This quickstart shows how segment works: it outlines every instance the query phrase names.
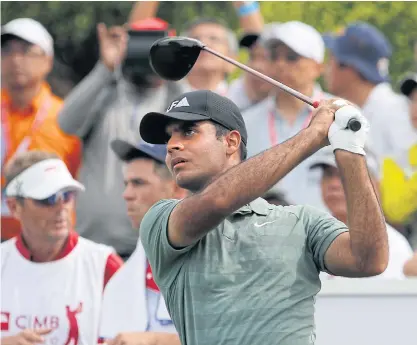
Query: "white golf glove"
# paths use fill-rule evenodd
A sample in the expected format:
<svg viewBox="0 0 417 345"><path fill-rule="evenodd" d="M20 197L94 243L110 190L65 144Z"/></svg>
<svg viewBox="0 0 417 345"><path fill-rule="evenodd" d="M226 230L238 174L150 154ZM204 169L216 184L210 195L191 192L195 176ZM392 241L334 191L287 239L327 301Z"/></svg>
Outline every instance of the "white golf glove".
<svg viewBox="0 0 417 345"><path fill-rule="evenodd" d="M333 151L340 149L352 152L358 154L365 155L364 148L369 130L369 123L358 108L348 104L345 100L338 100L333 103L339 105L347 104L335 112L335 119L332 125L329 127L328 138L331 144ZM361 123L361 129L355 132L347 128L348 122L353 118Z"/></svg>

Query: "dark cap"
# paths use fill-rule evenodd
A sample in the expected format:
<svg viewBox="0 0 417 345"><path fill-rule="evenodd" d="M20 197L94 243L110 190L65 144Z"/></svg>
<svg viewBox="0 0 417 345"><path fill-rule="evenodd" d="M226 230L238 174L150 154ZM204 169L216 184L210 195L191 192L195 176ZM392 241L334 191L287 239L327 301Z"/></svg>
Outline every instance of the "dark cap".
<svg viewBox="0 0 417 345"><path fill-rule="evenodd" d="M401 93L408 97L410 96L413 91L413 90L417 88L417 73L413 74L411 74L401 81L400 85L400 89Z"/></svg>
<svg viewBox="0 0 417 345"><path fill-rule="evenodd" d="M124 140L116 139L111 142L111 147L120 160L127 162L139 158L147 158L155 160L164 164L167 151L166 145L157 145L151 144L141 141L138 145L134 145Z"/></svg>
<svg viewBox="0 0 417 345"><path fill-rule="evenodd" d="M246 33L240 38L239 42L239 46L243 48L247 48L249 49L256 43L260 36L260 33Z"/></svg>
<svg viewBox="0 0 417 345"><path fill-rule="evenodd" d="M389 81L389 59L392 54L392 49L390 44L384 35L376 28L368 23L361 22L357 22L351 24L338 35L331 35L327 34L323 37L326 45L339 62L352 67L362 75L367 80L376 84L379 83Z"/></svg>
<svg viewBox="0 0 417 345"><path fill-rule="evenodd" d="M173 100L165 113L151 112L146 114L143 118L140 124L140 135L146 142L156 144L164 144L170 139L166 131L166 127L173 119L192 122L197 121L212 121L217 123L230 130L236 130L240 133L243 143L247 145L247 133L245 123L238 107L229 99L211 91L202 90L185 93Z"/></svg>

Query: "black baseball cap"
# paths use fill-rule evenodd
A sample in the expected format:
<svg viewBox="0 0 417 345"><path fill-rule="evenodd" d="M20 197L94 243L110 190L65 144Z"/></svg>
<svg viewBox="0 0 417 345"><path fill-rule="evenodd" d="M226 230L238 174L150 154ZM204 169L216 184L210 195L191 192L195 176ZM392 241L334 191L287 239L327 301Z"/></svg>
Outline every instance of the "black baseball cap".
<svg viewBox="0 0 417 345"><path fill-rule="evenodd" d="M415 89L417 88L417 73L413 74L410 74L405 78L401 81L400 85L400 89L401 93L408 97L409 97L414 90Z"/></svg>
<svg viewBox="0 0 417 345"><path fill-rule="evenodd" d="M164 164L167 151L166 145L156 145L152 144L142 141L139 144L135 145L123 140L119 139L115 139L110 144L112 149L120 160L127 162L134 159L143 158L147 158L155 160Z"/></svg>
<svg viewBox="0 0 417 345"><path fill-rule="evenodd" d="M236 130L240 133L243 143L247 146L247 133L245 123L238 107L229 99L211 91L205 90L199 90L185 93L173 100L165 113L153 112L147 113L143 118L140 124L140 135L146 142L154 144L164 144L170 139L166 131L166 127L173 119L192 122L197 121L212 121L217 123L230 130Z"/></svg>
<svg viewBox="0 0 417 345"><path fill-rule="evenodd" d="M246 33L241 37L239 42L239 46L243 48L247 48L249 49L256 43L260 36L260 33Z"/></svg>

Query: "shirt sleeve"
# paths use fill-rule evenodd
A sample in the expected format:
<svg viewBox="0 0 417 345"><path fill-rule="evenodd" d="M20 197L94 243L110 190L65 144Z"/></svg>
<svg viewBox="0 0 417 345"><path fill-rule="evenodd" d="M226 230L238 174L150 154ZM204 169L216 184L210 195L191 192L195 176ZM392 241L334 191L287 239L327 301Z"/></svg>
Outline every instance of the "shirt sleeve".
<svg viewBox="0 0 417 345"><path fill-rule="evenodd" d="M326 251L334 240L341 234L348 231L347 226L342 222L338 220L326 212L321 211L312 207L306 206L305 205L303 213L303 220L306 227L307 235L307 244L313 255L313 258L317 267L322 271L326 271L324 260Z"/></svg>
<svg viewBox="0 0 417 345"><path fill-rule="evenodd" d="M179 249L174 248L169 242L167 233L169 216L180 200L171 200L162 200L157 203L146 213L144 218L141 223L140 230L141 241L152 270L155 281L160 288L169 287L176 277L184 262L186 254L195 244Z"/></svg>

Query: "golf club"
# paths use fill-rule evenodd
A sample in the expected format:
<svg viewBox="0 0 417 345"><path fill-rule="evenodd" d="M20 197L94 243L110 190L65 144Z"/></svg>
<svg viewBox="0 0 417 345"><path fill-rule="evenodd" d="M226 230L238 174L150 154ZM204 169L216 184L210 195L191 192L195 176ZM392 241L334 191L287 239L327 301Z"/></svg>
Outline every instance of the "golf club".
<svg viewBox="0 0 417 345"><path fill-rule="evenodd" d="M301 93L251 68L239 62L221 54L204 45L203 43L195 39L184 37L165 37L154 42L150 50L150 64L155 73L164 79L172 81L178 81L185 77L190 71L196 62L201 51L204 50L238 67L283 90L306 103L315 108L319 107L319 102L315 101ZM358 131L361 127L361 123L355 119L350 119L347 127L353 131Z"/></svg>

